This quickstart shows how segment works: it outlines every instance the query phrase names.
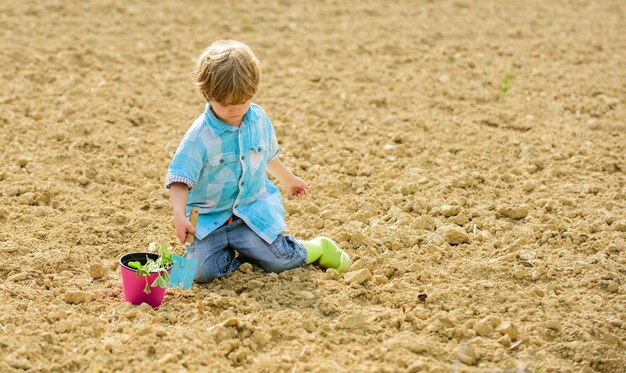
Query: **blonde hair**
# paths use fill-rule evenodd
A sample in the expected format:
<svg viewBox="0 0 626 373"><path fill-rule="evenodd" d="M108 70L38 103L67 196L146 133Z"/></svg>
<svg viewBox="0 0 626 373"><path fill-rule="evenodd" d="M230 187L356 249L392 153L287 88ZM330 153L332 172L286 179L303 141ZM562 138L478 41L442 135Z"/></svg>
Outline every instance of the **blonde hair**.
<svg viewBox="0 0 626 373"><path fill-rule="evenodd" d="M261 71L259 65L259 61L251 49L246 45L240 42L232 40L219 40L211 44L198 58L194 72L195 85L206 100L228 105L233 104L239 104L246 101L254 96L258 90L261 78Z"/></svg>

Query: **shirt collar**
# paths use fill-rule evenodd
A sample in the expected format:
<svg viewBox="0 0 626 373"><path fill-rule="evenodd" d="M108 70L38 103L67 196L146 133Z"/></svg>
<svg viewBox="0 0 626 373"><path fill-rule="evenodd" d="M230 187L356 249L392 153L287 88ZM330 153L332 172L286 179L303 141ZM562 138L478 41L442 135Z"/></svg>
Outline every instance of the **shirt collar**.
<svg viewBox="0 0 626 373"><path fill-rule="evenodd" d="M218 136L225 131L229 131L233 132L237 131L244 126L249 118L252 111L250 107L243 118L240 126L238 127L232 126L227 124L215 116L215 115L211 109L211 105L207 103L205 107L205 121L214 136Z"/></svg>

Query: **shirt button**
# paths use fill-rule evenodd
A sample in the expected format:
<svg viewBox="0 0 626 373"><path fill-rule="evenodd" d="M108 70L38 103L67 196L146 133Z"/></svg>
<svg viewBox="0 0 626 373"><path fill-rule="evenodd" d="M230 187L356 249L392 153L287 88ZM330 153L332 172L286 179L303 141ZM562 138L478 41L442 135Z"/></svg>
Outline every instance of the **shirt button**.
<svg viewBox="0 0 626 373"><path fill-rule="evenodd" d="M244 182L242 182L241 181L240 186L243 186L244 184Z"/></svg>
<svg viewBox="0 0 626 373"><path fill-rule="evenodd" d="M241 156L241 159L242 161L245 160L245 156Z"/></svg>
<svg viewBox="0 0 626 373"><path fill-rule="evenodd" d="M224 159L220 159L219 163L222 164L225 162Z"/></svg>
<svg viewBox="0 0 626 373"><path fill-rule="evenodd" d="M218 224L217 221L213 221L215 222L212 224L217 225Z"/></svg>
<svg viewBox="0 0 626 373"><path fill-rule="evenodd" d="M257 150L259 152L261 152L262 148L261 150L261 147L258 147Z"/></svg>
<svg viewBox="0 0 626 373"><path fill-rule="evenodd" d="M234 208L237 208L238 206L238 204L236 204L235 203Z"/></svg>

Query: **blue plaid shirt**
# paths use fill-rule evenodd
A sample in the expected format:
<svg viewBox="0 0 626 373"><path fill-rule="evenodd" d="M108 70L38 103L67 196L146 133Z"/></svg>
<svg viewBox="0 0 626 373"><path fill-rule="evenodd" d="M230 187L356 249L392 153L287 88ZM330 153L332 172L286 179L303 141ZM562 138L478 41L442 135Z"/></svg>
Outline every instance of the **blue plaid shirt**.
<svg viewBox="0 0 626 373"><path fill-rule="evenodd" d="M271 122L262 108L253 103L244 116L242 123L239 127L229 126L214 115L208 103L204 112L194 122L185 135L173 158L168 171L166 185L168 189L172 183L184 183L190 188L187 206L187 217L193 207L198 207L200 214L196 230L196 238L202 239L226 222L230 216L234 214L243 220L254 232L269 244L285 229L284 210L279 190L268 178L265 170L267 162L273 160L279 153L278 143Z"/></svg>

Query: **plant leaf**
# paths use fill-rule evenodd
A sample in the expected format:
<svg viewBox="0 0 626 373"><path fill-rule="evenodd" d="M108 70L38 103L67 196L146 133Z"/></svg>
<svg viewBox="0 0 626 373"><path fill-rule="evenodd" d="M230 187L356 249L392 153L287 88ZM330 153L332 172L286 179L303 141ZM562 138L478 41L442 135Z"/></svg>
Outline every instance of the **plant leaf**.
<svg viewBox="0 0 626 373"><path fill-rule="evenodd" d="M160 276L158 276L156 281L157 285L162 288L165 288L163 278Z"/></svg>

